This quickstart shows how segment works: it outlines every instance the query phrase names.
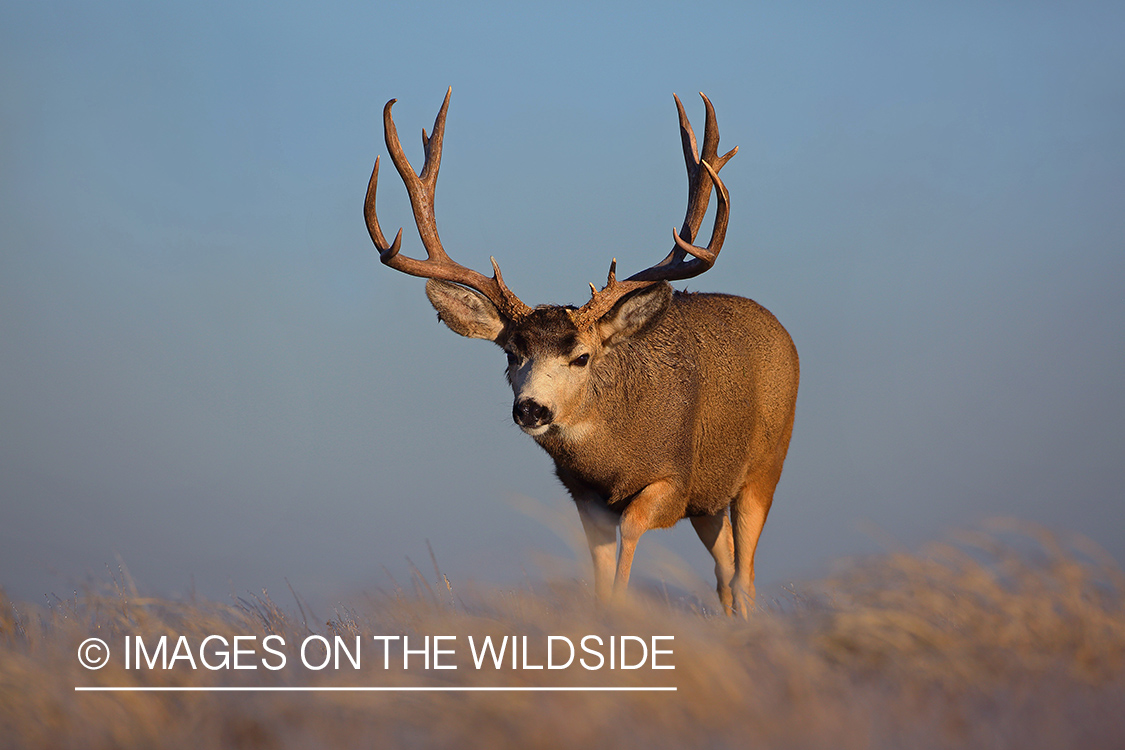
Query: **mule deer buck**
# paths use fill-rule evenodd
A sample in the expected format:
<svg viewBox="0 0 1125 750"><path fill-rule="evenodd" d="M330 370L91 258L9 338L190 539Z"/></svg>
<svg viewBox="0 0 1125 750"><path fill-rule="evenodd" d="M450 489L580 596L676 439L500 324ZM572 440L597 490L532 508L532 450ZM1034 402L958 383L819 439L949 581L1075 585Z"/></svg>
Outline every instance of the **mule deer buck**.
<svg viewBox="0 0 1125 750"><path fill-rule="evenodd" d="M405 184L427 258L420 260L400 255L402 228L389 244L381 230L375 209L379 159L375 161L366 196L364 218L383 265L427 280L426 292L441 321L459 335L493 341L508 354L507 376L514 393L513 420L554 459L557 475L575 500L593 559L596 596L603 602L627 587L636 545L646 530L669 527L687 517L714 559L718 595L726 613L746 615L754 603L754 554L781 474L793 426L799 376L798 355L788 334L772 314L753 301L728 294L674 292L669 282L695 277L712 267L723 243L729 216L728 192L717 174L738 149L718 157L718 130L711 102L703 95L707 115L701 155L682 103L676 98L689 185L687 214L670 253L660 262L623 280L616 279L616 259L611 263L607 283L582 306L526 305L506 286L494 258L492 278L454 262L444 251L436 227L434 201L450 88L428 138L423 128L424 166L416 175L401 147L388 101L383 111L385 139L391 159ZM693 244L707 209L713 184L719 201L710 242L704 249Z"/></svg>

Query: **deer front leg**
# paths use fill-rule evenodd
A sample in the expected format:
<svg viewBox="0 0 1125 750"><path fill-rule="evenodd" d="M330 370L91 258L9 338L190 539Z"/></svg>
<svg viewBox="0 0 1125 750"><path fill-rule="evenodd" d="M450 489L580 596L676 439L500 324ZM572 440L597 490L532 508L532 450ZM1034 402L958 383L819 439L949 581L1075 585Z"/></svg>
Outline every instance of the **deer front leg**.
<svg viewBox="0 0 1125 750"><path fill-rule="evenodd" d="M604 604L610 599L613 587L613 579L616 562L617 530L617 517L605 505L601 498L596 496L574 497L593 560L595 591L598 602Z"/></svg>
<svg viewBox="0 0 1125 750"><path fill-rule="evenodd" d="M627 588L630 575L632 561L638 541L645 531L654 528L671 526L683 516L669 511L670 501L675 494L675 487L670 481L660 480L647 486L632 499L622 514L620 523L621 533L621 549L618 558L613 590L615 595L619 595Z"/></svg>

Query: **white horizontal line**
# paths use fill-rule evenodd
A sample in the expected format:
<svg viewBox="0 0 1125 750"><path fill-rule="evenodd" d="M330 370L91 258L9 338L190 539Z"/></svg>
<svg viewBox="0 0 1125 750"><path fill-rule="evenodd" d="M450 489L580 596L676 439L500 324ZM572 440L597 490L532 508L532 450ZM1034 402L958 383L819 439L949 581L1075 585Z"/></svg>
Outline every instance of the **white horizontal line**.
<svg viewBox="0 0 1125 750"><path fill-rule="evenodd" d="M636 692L677 691L676 686L635 687L613 686L566 687L536 686L479 686L452 686L448 687L432 686L368 686L348 687L326 686L223 686L213 687L191 686L144 686L136 687L114 686L75 686L75 692Z"/></svg>

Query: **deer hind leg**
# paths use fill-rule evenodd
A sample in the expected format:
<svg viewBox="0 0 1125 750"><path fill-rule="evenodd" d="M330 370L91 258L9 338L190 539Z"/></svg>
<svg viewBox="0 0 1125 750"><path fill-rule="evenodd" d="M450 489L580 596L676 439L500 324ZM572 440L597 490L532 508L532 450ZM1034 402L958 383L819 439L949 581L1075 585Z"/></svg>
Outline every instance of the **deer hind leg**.
<svg viewBox="0 0 1125 750"><path fill-rule="evenodd" d="M717 593L726 615L733 615L733 599L731 583L735 573L735 557L733 536L731 522L725 509L719 513L708 516L691 517L691 522L698 536L715 560L715 574L717 581Z"/></svg>
<svg viewBox="0 0 1125 750"><path fill-rule="evenodd" d="M771 505L776 480L751 477L731 505L731 521L733 529L734 563L733 594L735 610L745 619L754 608L755 586L754 557L759 538Z"/></svg>
<svg viewBox="0 0 1125 750"><path fill-rule="evenodd" d="M604 504L599 498L576 498L576 503L592 557L594 570L595 593L598 601L603 604L609 601L612 593L616 563L617 527L618 518Z"/></svg>

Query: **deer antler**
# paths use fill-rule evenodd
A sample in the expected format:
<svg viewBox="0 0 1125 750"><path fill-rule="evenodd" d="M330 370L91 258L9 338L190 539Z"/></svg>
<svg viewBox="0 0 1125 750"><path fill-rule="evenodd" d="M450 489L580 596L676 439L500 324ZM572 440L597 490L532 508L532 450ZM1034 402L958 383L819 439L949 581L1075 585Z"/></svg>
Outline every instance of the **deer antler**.
<svg viewBox="0 0 1125 750"><path fill-rule="evenodd" d="M596 291L591 283L592 298L573 315L580 327L591 323L606 313L625 295L658 282L682 280L699 275L712 267L722 247L729 218L729 195L717 172L739 151L736 147L722 156L717 155L719 132L712 103L701 93L706 110L703 150L700 156L694 132L680 100L674 95L679 115L682 143L688 175L688 204L684 222L678 233L673 229L675 246L662 261L619 282L616 278L616 258L611 264L606 286ZM712 184L715 185L719 203L710 242L705 249L692 244L707 210Z"/></svg>
<svg viewBox="0 0 1125 750"><path fill-rule="evenodd" d="M393 243L387 243L379 224L375 208L379 163L376 157L365 200L364 214L371 239L380 252L380 262L394 269L414 276L450 281L472 288L485 296L509 319L517 322L531 312L531 308L522 302L504 283L497 262L490 258L495 275L491 278L455 262L445 252L438 235L434 207L436 181L441 159L445 121L451 94L451 87L435 120L432 138L422 129L422 140L425 156L424 167L416 176L401 146L391 112L396 99L390 100L383 109L385 140L390 156L407 189L420 237L427 253L425 261L400 255L402 228L398 230Z"/></svg>

